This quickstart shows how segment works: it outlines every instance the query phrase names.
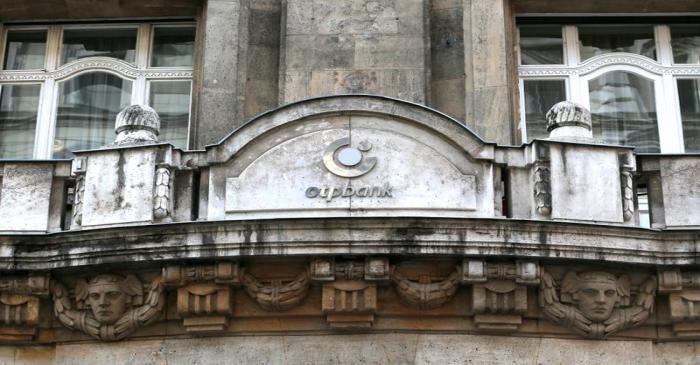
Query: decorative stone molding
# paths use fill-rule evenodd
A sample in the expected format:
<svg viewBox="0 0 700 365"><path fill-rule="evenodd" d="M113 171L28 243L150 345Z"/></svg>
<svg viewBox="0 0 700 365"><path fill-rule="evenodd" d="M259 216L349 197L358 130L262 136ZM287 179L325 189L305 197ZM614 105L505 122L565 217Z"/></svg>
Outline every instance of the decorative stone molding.
<svg viewBox="0 0 700 365"><path fill-rule="evenodd" d="M653 311L657 284L656 278L651 276L639 286L637 296L632 300L631 296L632 290L629 279L626 275L617 276L604 271L593 271L581 272L569 271L559 285L549 273L543 270L540 291L540 304L543 314L551 321L566 327L584 337L600 339L624 329L640 325L648 319Z"/></svg>
<svg viewBox="0 0 700 365"><path fill-rule="evenodd" d="M547 148L543 146L537 146L538 157L533 166L534 190L534 197L536 213L545 218L551 217L552 208L551 179L549 152Z"/></svg>
<svg viewBox="0 0 700 365"><path fill-rule="evenodd" d="M392 267L391 276L392 281L396 284L396 290L400 297L411 307L423 310L438 308L451 300L456 293L459 286L461 274L458 270L453 271L448 277L442 280L436 281L428 275L421 276L417 282L407 278L396 270L396 267Z"/></svg>
<svg viewBox="0 0 700 365"><path fill-rule="evenodd" d="M78 280L74 288L75 298L71 300L69 290L57 280L52 280L50 289L54 304L54 314L63 325L70 329L81 331L94 338L105 341L111 341L123 339L141 327L149 325L160 318L165 301L161 276L155 278L148 289L144 290L142 283L135 275L128 275L104 274L93 277L88 280L82 279Z"/></svg>
<svg viewBox="0 0 700 365"><path fill-rule="evenodd" d="M147 105L131 105L120 111L116 117L115 128L116 137L113 146L128 146L150 144L157 143L160 127L160 118L156 111Z"/></svg>
<svg viewBox="0 0 700 365"><path fill-rule="evenodd" d="M634 203L634 194L633 173L635 170L634 164L630 161L631 157L629 154L622 154L619 156L620 164L620 171L621 191L623 218L625 222L631 221L634 217L635 210Z"/></svg>
<svg viewBox="0 0 700 365"><path fill-rule="evenodd" d="M377 289L376 284L370 283L360 280L340 280L327 283L323 285L322 298L322 310L326 315L326 320L330 327L340 329L357 329L370 328L374 321L374 314L377 310Z"/></svg>
<svg viewBox="0 0 700 365"><path fill-rule="evenodd" d="M316 281L350 280L360 280L373 281L383 283L387 283L391 280L390 275L390 267L388 258L382 257L368 257L363 261L345 261L337 262L331 258L318 259L311 261L309 268L309 272L311 280Z"/></svg>
<svg viewBox="0 0 700 365"><path fill-rule="evenodd" d="M562 101L551 107L545 115L547 131L550 132L554 129L565 126L578 126L590 131L592 127L591 124L591 113L582 105L569 101Z"/></svg>
<svg viewBox="0 0 700 365"><path fill-rule="evenodd" d="M75 158L72 163L72 173L75 177L75 182L73 200L71 229L79 229L82 223L82 217L85 186L85 177L87 161L83 158Z"/></svg>
<svg viewBox="0 0 700 365"><path fill-rule="evenodd" d="M696 338L700 337L700 272L683 272L679 269L666 269L664 270L659 270L659 292L668 295L670 314L674 334L679 337L691 337Z"/></svg>
<svg viewBox="0 0 700 365"><path fill-rule="evenodd" d="M171 205L171 187L172 183L171 174L171 170L166 166L159 166L155 172L155 177L153 211L154 218L160 220L167 218L171 212L170 203Z"/></svg>
<svg viewBox="0 0 700 365"><path fill-rule="evenodd" d="M527 285L538 285L540 280L540 272L538 263L526 261L518 261L514 263L493 263L470 259L465 259L462 264L461 283L471 285L472 294L471 299L472 308L475 314L474 323L480 330L499 331L508 331L517 330L522 323L522 314L527 310L528 300L528 294Z"/></svg>
<svg viewBox="0 0 700 365"><path fill-rule="evenodd" d="M49 284L50 280L48 275L30 275L23 277L4 277L0 278L0 313L4 313L0 317L0 340L9 341L30 341L35 337L39 323L41 298L47 297L49 293Z"/></svg>
<svg viewBox="0 0 700 365"><path fill-rule="evenodd" d="M124 78L133 80L142 77L152 79L169 79L192 78L193 71L172 69L154 71L152 70L148 71L139 69L127 62L113 58L107 57L91 57L74 61L64 65L55 70L50 72L40 71L4 71L0 76L0 81L41 81L49 79L55 79L59 80L68 78L85 71L104 71L112 73Z"/></svg>
<svg viewBox="0 0 700 365"><path fill-rule="evenodd" d="M310 283L309 273L305 270L292 280L282 280L260 281L248 272L244 272L242 276L242 283L245 290L251 298L257 302L262 308L268 311L285 311L299 304L306 297Z"/></svg>
<svg viewBox="0 0 700 365"><path fill-rule="evenodd" d="M183 319L183 325L188 332L201 333L219 332L227 329L229 320L233 315L233 292L232 287L240 286L239 266L235 263L226 262L209 265L187 266L171 266L163 269L163 281L165 286L177 288L177 312Z"/></svg>
<svg viewBox="0 0 700 365"><path fill-rule="evenodd" d="M700 68L695 65L683 65L665 66L649 58L639 55L627 53L611 53L593 57L575 67L555 66L519 66L519 76L523 77L546 76L556 76L585 75L605 66L618 65L634 65L646 71L659 75L683 75L700 73Z"/></svg>
<svg viewBox="0 0 700 365"><path fill-rule="evenodd" d="M549 132L549 140L569 141L578 142L589 142L593 141L592 134L591 113L587 108L582 105L568 101L562 101L552 106L546 114L547 131Z"/></svg>

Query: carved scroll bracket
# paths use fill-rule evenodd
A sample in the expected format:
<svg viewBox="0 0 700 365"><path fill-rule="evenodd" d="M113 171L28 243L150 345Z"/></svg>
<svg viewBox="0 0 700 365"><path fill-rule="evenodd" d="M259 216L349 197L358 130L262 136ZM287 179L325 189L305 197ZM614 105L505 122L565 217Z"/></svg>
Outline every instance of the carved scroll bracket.
<svg viewBox="0 0 700 365"><path fill-rule="evenodd" d="M49 293L49 285L50 279L48 275L30 275L25 277L6 277L0 278L0 313L4 313L0 318L0 340L11 341L31 341L37 333L37 328L39 324L39 319L41 298L47 297Z"/></svg>
<svg viewBox="0 0 700 365"><path fill-rule="evenodd" d="M700 272L683 272L679 269L663 269L658 272L660 293L668 294L669 300L670 316L673 323L673 331L676 336L687 338L700 338Z"/></svg>
<svg viewBox="0 0 700 365"><path fill-rule="evenodd" d="M175 266L164 268L163 273L164 284L170 287L177 288L177 312L183 319L183 324L188 332L199 333L207 333L224 331L228 326L229 320L233 315L233 292L232 287L241 286L240 271L237 263L224 262L210 265L186 266Z"/></svg>
<svg viewBox="0 0 700 365"><path fill-rule="evenodd" d="M377 285L390 284L390 268L388 259L381 257L369 257L362 261L343 261L337 262L331 258L318 259L311 262L308 270L313 281L323 282L322 301L322 310L326 315L327 322L330 327L340 329L363 329L370 328L374 321L374 315L377 310Z"/></svg>
<svg viewBox="0 0 700 365"><path fill-rule="evenodd" d="M528 303L528 293L527 286L539 285L540 279L540 267L536 262L526 261L517 261L513 263L496 263L479 260L465 259L462 264L460 283L471 285L472 295L472 308L475 314L474 323L478 329L492 331L508 331L517 330L522 323L522 315L526 312Z"/></svg>

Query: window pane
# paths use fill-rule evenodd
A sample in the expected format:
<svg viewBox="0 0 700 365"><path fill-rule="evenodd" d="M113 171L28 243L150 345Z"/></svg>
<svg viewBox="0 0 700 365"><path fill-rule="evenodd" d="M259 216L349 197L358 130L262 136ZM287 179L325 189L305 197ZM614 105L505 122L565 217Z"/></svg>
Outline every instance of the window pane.
<svg viewBox="0 0 700 365"><path fill-rule="evenodd" d="M563 51L562 28L558 25L524 25L519 27L520 33L520 42L521 64L525 65L546 64L563 64Z"/></svg>
<svg viewBox="0 0 700 365"><path fill-rule="evenodd" d="M594 137L601 138L604 143L635 146L637 152L659 152L659 141L653 81L631 73L622 71L615 71L606 73L595 79L589 81L589 93Z"/></svg>
<svg viewBox="0 0 700 365"><path fill-rule="evenodd" d="M4 64L4 69L9 70L34 69L43 69L46 50L46 46L47 30L37 30L35 31L8 31Z"/></svg>
<svg viewBox="0 0 700 365"><path fill-rule="evenodd" d="M64 64L82 58L96 56L111 57L127 61L133 63L135 59L135 50L137 29L133 28L125 28L119 29L109 28L107 29L68 29L64 30L63 39L62 62Z"/></svg>
<svg viewBox="0 0 700 365"><path fill-rule="evenodd" d="M190 67L193 65L194 53L195 27L156 27L154 32L153 47L151 66L156 67L179 67L177 66Z"/></svg>
<svg viewBox="0 0 700 365"><path fill-rule="evenodd" d="M578 27L579 37L580 56L582 61L597 55L616 52L627 52L642 55L656 60L655 44L653 26L649 25L636 25L624 26L602 25L583 25Z"/></svg>
<svg viewBox="0 0 700 365"><path fill-rule="evenodd" d="M0 158L6 159L23 158L32 158L41 85L2 85L0 91Z"/></svg>
<svg viewBox="0 0 700 365"><path fill-rule="evenodd" d="M700 152L700 79L677 79L681 115L683 130L684 143L686 152Z"/></svg>
<svg viewBox="0 0 700 365"><path fill-rule="evenodd" d="M553 105L561 101L566 100L565 80L524 80L526 126L527 140L528 142L535 138L542 139L547 138L549 134L546 129L545 114Z"/></svg>
<svg viewBox="0 0 700 365"><path fill-rule="evenodd" d="M120 110L129 105L132 87L132 82L107 73L99 73L95 72L81 75L60 83L59 88L57 117L55 139L53 149L53 158L68 158L72 156L72 151L98 148L113 141L115 137L114 128L116 116Z"/></svg>
<svg viewBox="0 0 700 365"><path fill-rule="evenodd" d="M700 28L696 25L670 25L671 33L674 62L677 63L700 63Z"/></svg>
<svg viewBox="0 0 700 365"><path fill-rule="evenodd" d="M162 81L162 82L150 82L150 106L157 111L161 119L161 128L159 138L160 141L169 142L178 147L187 149L187 144L189 121L191 81L178 81L172 82Z"/></svg>

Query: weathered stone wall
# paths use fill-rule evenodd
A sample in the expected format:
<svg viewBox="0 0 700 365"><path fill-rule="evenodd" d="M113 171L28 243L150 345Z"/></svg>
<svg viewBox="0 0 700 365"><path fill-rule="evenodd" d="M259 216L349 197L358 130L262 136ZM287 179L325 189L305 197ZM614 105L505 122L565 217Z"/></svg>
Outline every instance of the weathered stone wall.
<svg viewBox="0 0 700 365"><path fill-rule="evenodd" d="M656 343L649 341L597 341L544 338L521 338L497 336L482 336L403 333L389 334L260 336L245 336L191 339L171 339L132 341L117 343L86 343L69 345L20 347L0 346L0 364L71 365L81 363L88 359L95 364L129 365L134 364L196 364L200 365L219 364L327 364L331 363L396 364L573 364L628 364L633 365L697 364L700 360L700 342Z"/></svg>
<svg viewBox="0 0 700 365"><path fill-rule="evenodd" d="M284 79L282 94L285 103L314 96L344 93L368 93L384 95L421 103L426 103L427 72L426 59L427 54L426 3L420 0L386 0L376 1L354 0L339 2L331 0L316 0L312 1L290 0L287 6L284 65L282 72Z"/></svg>

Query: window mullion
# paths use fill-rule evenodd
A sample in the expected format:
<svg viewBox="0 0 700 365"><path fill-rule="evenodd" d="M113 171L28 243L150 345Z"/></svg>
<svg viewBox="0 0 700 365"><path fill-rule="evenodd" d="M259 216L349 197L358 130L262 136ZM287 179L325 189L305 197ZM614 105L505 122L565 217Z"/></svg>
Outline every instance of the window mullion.
<svg viewBox="0 0 700 365"><path fill-rule="evenodd" d="M52 146L53 130L55 114L54 112L56 93L56 83L54 79L48 79L43 83L40 98L39 108L37 120L37 130L35 146L35 158L40 159L47 159L51 158L52 152Z"/></svg>
<svg viewBox="0 0 700 365"><path fill-rule="evenodd" d="M136 104L147 105L147 81L145 77L139 76L133 83L131 99L131 105Z"/></svg>
<svg viewBox="0 0 700 365"><path fill-rule="evenodd" d="M565 50L565 64L570 67L573 67L579 64L580 56L579 57L578 36L578 32L576 26L571 25L563 26L563 38Z"/></svg>
<svg viewBox="0 0 700 365"><path fill-rule="evenodd" d="M151 42L152 34L152 28L150 24L143 24L139 26L138 31L136 47L136 52L135 59L136 67L140 69L146 69L149 65L149 51Z"/></svg>
<svg viewBox="0 0 700 365"><path fill-rule="evenodd" d="M519 82L519 90L520 122L520 127L521 143L525 143L527 141L526 120L526 112L524 83L524 79L520 77Z"/></svg>
<svg viewBox="0 0 700 365"><path fill-rule="evenodd" d="M62 39L62 26L49 26L47 34L47 48L45 64L45 71L53 71L57 69L60 65L60 55Z"/></svg>
<svg viewBox="0 0 700 365"><path fill-rule="evenodd" d="M670 28L666 25L657 25L655 27L656 43L658 54L659 61L662 65L669 66L673 65L673 56L671 46L671 41Z"/></svg>
<svg viewBox="0 0 700 365"><path fill-rule="evenodd" d="M684 149L682 126L680 115L675 78L669 74L662 75L660 89L657 93L657 113L658 119L660 148L662 153L682 153Z"/></svg>

